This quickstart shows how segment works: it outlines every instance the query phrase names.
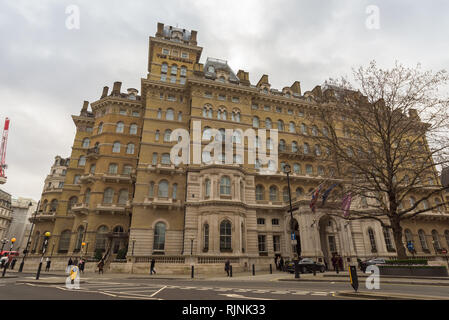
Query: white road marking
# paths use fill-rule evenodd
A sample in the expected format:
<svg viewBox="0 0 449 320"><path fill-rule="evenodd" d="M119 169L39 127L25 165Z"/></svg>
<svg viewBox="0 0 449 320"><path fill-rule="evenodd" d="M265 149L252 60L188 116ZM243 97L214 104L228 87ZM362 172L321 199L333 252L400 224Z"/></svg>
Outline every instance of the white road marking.
<svg viewBox="0 0 449 320"><path fill-rule="evenodd" d="M311 294L311 295L316 296L326 296L330 293L328 292L314 292L312 293Z"/></svg>
<svg viewBox="0 0 449 320"><path fill-rule="evenodd" d="M275 291L271 292L271 294L286 294L291 292L288 291Z"/></svg>
<svg viewBox="0 0 449 320"><path fill-rule="evenodd" d="M230 291L234 289L228 288L216 288L218 289L213 289L214 291L221 292Z"/></svg>
<svg viewBox="0 0 449 320"><path fill-rule="evenodd" d="M150 296L151 297L155 296L157 294L162 291L162 290L166 288L166 286L163 287L159 290Z"/></svg>
<svg viewBox="0 0 449 320"><path fill-rule="evenodd" d="M269 290L253 290L252 293L265 293L269 292Z"/></svg>
<svg viewBox="0 0 449 320"><path fill-rule="evenodd" d="M297 292L292 292L293 295L305 295L309 293L309 291L295 291Z"/></svg>
<svg viewBox="0 0 449 320"><path fill-rule="evenodd" d="M185 290L196 289L196 287L179 287L179 289Z"/></svg>

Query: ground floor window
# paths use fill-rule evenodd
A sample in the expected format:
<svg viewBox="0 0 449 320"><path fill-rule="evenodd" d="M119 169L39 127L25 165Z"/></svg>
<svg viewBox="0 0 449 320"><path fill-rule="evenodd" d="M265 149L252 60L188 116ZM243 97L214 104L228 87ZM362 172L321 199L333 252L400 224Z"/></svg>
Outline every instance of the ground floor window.
<svg viewBox="0 0 449 320"><path fill-rule="evenodd" d="M266 236L264 235L258 235L258 243L259 253L262 254L267 253L266 242Z"/></svg>
<svg viewBox="0 0 449 320"><path fill-rule="evenodd" d="M280 236L279 235L275 235L274 237L273 235L273 248L274 252L280 252L281 250Z"/></svg>

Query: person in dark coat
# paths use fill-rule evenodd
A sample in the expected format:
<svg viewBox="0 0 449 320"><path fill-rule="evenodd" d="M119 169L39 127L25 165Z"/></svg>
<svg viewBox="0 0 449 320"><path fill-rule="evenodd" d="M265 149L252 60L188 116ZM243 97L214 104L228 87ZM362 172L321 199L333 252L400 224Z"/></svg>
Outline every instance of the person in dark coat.
<svg viewBox="0 0 449 320"><path fill-rule="evenodd" d="M97 266L99 270L99 275L100 273L102 274L104 273L104 269L103 271L104 265L104 261L103 259L101 260L100 261Z"/></svg>
<svg viewBox="0 0 449 320"><path fill-rule="evenodd" d="M280 271L283 271L284 269L284 261L281 255L279 262Z"/></svg>
<svg viewBox="0 0 449 320"><path fill-rule="evenodd" d="M80 272L84 273L85 260L81 258L79 262L79 268Z"/></svg>
<svg viewBox="0 0 449 320"><path fill-rule="evenodd" d="M338 265L339 269L343 271L344 267L343 266L343 260L341 256L339 254L338 259Z"/></svg>
<svg viewBox="0 0 449 320"><path fill-rule="evenodd" d="M225 263L225 271L227 272L227 276L230 276L230 263L229 258Z"/></svg>
<svg viewBox="0 0 449 320"><path fill-rule="evenodd" d="M337 274L338 272L339 274L338 265L338 259L336 255L334 254L331 259L331 260L333 267Z"/></svg>
<svg viewBox="0 0 449 320"><path fill-rule="evenodd" d="M150 275L154 274L152 273L156 274L156 272L154 268L155 266L155 260L154 257L151 261L150 270Z"/></svg>

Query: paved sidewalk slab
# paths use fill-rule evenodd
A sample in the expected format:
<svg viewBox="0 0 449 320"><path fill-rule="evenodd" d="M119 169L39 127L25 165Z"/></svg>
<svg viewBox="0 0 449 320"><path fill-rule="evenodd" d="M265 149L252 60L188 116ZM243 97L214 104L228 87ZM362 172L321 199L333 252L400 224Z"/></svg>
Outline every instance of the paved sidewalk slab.
<svg viewBox="0 0 449 320"><path fill-rule="evenodd" d="M423 296L403 294L398 293L382 292L377 292L375 291L371 292L361 291L363 292L345 291L340 291L335 293L335 297L341 297L364 298L368 299L389 300L449 300L449 297L433 296Z"/></svg>

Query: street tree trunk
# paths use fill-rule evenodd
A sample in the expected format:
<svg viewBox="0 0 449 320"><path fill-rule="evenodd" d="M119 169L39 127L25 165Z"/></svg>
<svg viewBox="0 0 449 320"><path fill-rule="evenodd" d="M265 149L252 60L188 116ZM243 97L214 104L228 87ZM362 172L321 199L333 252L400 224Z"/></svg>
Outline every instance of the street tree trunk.
<svg viewBox="0 0 449 320"><path fill-rule="evenodd" d="M402 228L400 224L400 220L398 219L392 219L391 221L391 225L393 233L394 240L398 259L407 259L406 249L402 239L403 231L402 233Z"/></svg>

